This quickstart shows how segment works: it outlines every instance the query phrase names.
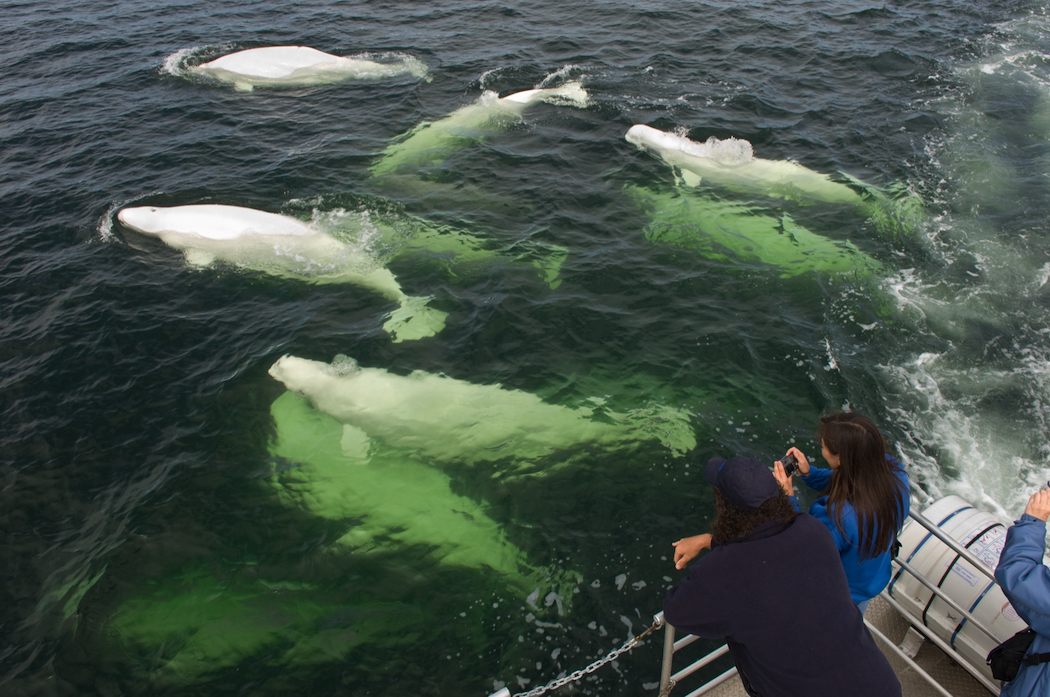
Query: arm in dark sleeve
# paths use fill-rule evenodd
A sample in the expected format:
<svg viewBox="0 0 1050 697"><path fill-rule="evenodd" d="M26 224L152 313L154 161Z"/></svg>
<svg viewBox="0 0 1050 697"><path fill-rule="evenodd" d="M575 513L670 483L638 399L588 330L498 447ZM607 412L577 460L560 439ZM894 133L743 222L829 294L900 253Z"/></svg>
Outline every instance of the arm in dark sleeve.
<svg viewBox="0 0 1050 697"><path fill-rule="evenodd" d="M730 634L729 627L718 601L711 595L703 581L702 567L706 557L691 566L686 578L667 592L663 606L665 619L672 625L683 632L706 637L720 638Z"/></svg>
<svg viewBox="0 0 1050 697"><path fill-rule="evenodd" d="M1023 613L1030 626L1038 633L1050 636L1050 570L1043 563L1045 548L1046 523L1026 513L1008 529L1003 551L995 572L996 579L1012 603L1022 607Z"/></svg>

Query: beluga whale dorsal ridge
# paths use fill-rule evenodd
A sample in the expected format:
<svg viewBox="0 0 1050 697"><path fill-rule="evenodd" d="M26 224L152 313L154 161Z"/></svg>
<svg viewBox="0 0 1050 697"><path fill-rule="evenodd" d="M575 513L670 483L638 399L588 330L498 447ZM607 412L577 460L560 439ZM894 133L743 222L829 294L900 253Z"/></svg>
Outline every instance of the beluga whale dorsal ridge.
<svg viewBox="0 0 1050 697"><path fill-rule="evenodd" d="M422 78L427 72L426 64L410 56L396 56L390 62L380 62L363 58L347 58L326 53L313 48L300 46L275 46L248 49L226 55L190 69L193 73L206 76L234 85L238 90L250 91L255 87L291 87L333 83L350 79L367 80L407 74Z"/></svg>
<svg viewBox="0 0 1050 697"><path fill-rule="evenodd" d="M123 225L135 231L156 237L169 246L182 252L192 266L203 267L221 261L238 267L315 283L348 283L369 289L399 304L383 327L394 336L395 342L432 336L443 328L447 313L426 306L429 299L405 295L393 274L365 251L295 218L244 207L216 204L200 204L170 207L145 206L120 209L116 217Z"/></svg>

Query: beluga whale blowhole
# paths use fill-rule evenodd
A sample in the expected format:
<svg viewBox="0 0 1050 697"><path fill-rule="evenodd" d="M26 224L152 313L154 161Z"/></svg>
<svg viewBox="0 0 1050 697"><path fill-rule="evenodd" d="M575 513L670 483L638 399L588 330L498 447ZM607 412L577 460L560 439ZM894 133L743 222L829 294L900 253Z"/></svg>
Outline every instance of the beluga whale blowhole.
<svg viewBox="0 0 1050 697"><path fill-rule="evenodd" d="M146 206L122 208L117 215L118 220L129 229L158 238L169 246L182 252L188 263L196 267L205 267L220 262L281 277L294 278L314 283L350 283L376 292L399 305L384 326L397 342L432 336L444 328L446 313L427 306L429 298L406 296L392 272L379 264L366 249L338 238L313 225L288 216L243 207L215 204L200 204L169 207Z"/></svg>
<svg viewBox="0 0 1050 697"><path fill-rule="evenodd" d="M390 60L377 61L361 57L354 58L335 56L310 47L296 46L274 46L248 49L229 54L200 65L189 68L189 72L231 84L240 91L250 91L257 87L294 87L333 83L348 80L376 80L405 74L420 78L427 74L427 65L414 57L397 54L389 56Z"/></svg>

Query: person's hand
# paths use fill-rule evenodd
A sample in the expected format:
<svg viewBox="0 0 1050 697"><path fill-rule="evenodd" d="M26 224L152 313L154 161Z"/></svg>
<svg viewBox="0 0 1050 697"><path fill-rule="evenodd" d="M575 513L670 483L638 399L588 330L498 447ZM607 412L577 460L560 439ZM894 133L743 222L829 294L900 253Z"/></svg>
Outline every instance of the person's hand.
<svg viewBox="0 0 1050 697"><path fill-rule="evenodd" d="M782 461L777 460L774 464L774 468L773 475L783 491L788 496L794 496L794 489L791 476L786 474Z"/></svg>
<svg viewBox="0 0 1050 697"><path fill-rule="evenodd" d="M793 454L797 460L797 469L801 476L807 476L810 471L810 464L804 453L796 447L791 447L786 454Z"/></svg>
<svg viewBox="0 0 1050 697"><path fill-rule="evenodd" d="M711 548L712 540L711 534L706 533L700 535L684 538L672 543L675 549L674 558L676 569L681 570L702 551Z"/></svg>
<svg viewBox="0 0 1050 697"><path fill-rule="evenodd" d="M1050 489L1045 489L1037 492L1031 496L1024 512L1046 522L1050 515Z"/></svg>

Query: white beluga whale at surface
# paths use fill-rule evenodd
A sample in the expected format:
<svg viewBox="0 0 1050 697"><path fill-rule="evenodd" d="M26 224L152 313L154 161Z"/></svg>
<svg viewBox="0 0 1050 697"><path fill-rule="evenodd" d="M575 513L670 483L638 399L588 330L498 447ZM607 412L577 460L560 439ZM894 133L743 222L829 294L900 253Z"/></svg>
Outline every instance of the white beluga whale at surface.
<svg viewBox="0 0 1050 697"><path fill-rule="evenodd" d="M238 206L203 204L168 207L147 206L124 208L117 213L118 221L132 230L157 237L166 244L182 252L191 265L203 267L218 261L278 276L296 278L315 283L350 283L376 292L400 305L383 327L399 341L423 338L435 334L443 328L447 314L427 306L428 298L406 296L392 272L378 265L367 252L295 218Z"/></svg>
<svg viewBox="0 0 1050 697"><path fill-rule="evenodd" d="M238 90L250 91L255 87L292 87L331 83L352 79L364 80L385 78L405 74L423 78L428 68L422 61L408 56L400 56L393 62L378 62L362 58L349 58L332 55L312 48L299 46L276 46L248 49L229 54L189 69L193 73L206 76L234 85Z"/></svg>
<svg viewBox="0 0 1050 697"><path fill-rule="evenodd" d="M486 91L475 103L458 109L440 120L421 124L386 149L381 158L372 168L373 175L417 173L419 167L436 166L444 162L452 151L470 144L520 119L527 106L541 102L585 108L588 104L588 94L580 82L569 82L559 87L532 89L511 94L501 98L494 91Z"/></svg>
<svg viewBox="0 0 1050 697"><path fill-rule="evenodd" d="M752 145L746 140L731 137L721 140L712 136L703 144L679 135L658 130L647 125L637 124L628 129L625 139L641 149L652 153L671 166L684 184L694 187L704 183L739 192L809 202L816 201L850 206L873 221L880 233L892 237L910 233L921 220L921 200L906 191L896 193L893 198L849 175L841 174L850 184L835 181L825 175L788 160L770 160L754 157Z"/></svg>
<svg viewBox="0 0 1050 697"><path fill-rule="evenodd" d="M625 138L638 147L651 152L679 171L685 183L694 187L703 181L741 191L795 199L805 199L860 206L864 200L847 185L832 181L829 177L787 160L767 160L754 157L752 146L748 141L734 138L722 140L712 137L700 144L685 137L640 124L630 127Z"/></svg>
<svg viewBox="0 0 1050 697"><path fill-rule="evenodd" d="M478 384L417 370L409 375L399 375L382 369L361 367L343 355L330 364L286 355L274 363L268 372L291 391L307 398L315 407L348 427L347 440L360 439L358 450L366 451L372 438L383 442L386 446L405 449L439 460L473 463L513 460L517 469L527 468L530 462L573 446L588 444L607 450L629 447L641 441L656 440L678 455L695 447L695 437L687 414L668 408L656 408L620 414L588 407L573 408L546 403L534 394L495 385Z"/></svg>

